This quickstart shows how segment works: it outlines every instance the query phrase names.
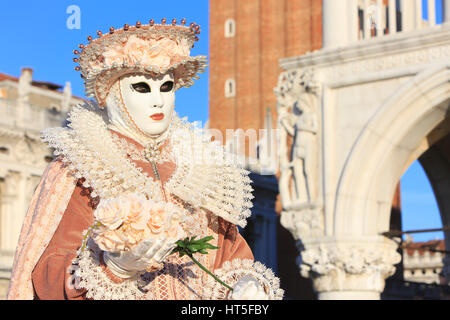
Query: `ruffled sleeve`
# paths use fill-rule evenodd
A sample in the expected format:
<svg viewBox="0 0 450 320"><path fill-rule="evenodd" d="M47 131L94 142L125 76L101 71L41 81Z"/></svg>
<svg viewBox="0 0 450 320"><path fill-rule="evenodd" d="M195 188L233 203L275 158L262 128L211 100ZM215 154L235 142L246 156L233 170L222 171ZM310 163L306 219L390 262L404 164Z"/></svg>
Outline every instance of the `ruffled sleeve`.
<svg viewBox="0 0 450 320"><path fill-rule="evenodd" d="M36 299L49 299L53 300L76 299L85 299L85 290L75 289L73 273L75 268L72 264L72 260L76 257L78 249L82 243L83 233L93 222L93 210L89 205L90 198L86 195L86 191L78 185L75 189L60 223L52 239L32 272L32 282Z"/></svg>

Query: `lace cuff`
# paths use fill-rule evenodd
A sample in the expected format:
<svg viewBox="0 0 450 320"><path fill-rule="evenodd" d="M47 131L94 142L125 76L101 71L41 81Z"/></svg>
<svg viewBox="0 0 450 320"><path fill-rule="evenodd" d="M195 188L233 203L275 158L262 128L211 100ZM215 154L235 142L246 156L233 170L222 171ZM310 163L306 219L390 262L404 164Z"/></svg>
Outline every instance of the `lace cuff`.
<svg viewBox="0 0 450 320"><path fill-rule="evenodd" d="M79 250L77 257L73 261L73 265L77 265L76 271L74 272L76 289L87 288L86 298L97 300L140 300L145 299L145 292L139 288L139 283L140 273L128 279L124 279L120 281L114 281L108 273L106 272L105 267L102 263L101 251L96 245L91 242L86 247L84 251Z"/></svg>
<svg viewBox="0 0 450 320"><path fill-rule="evenodd" d="M259 262L255 262L249 259L242 260L240 259L235 259L231 261L226 261L220 269L215 270L214 274L220 279L228 285L232 287L244 276L250 276L257 280L265 290L269 300L281 300L284 294L284 290L280 288L280 283L279 278L275 276L271 269L268 268ZM210 277L206 283L203 290L203 299L220 300L224 300L229 299L230 290L225 287Z"/></svg>

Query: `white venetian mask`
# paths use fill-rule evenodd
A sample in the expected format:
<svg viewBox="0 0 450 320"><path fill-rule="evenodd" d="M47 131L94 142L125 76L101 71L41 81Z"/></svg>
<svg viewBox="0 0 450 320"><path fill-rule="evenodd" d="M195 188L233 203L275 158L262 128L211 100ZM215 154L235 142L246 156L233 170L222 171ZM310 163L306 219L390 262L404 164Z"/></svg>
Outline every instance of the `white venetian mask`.
<svg viewBox="0 0 450 320"><path fill-rule="evenodd" d="M174 79L172 74L166 74L155 77L148 75L140 74L138 75L127 75L119 79L120 90L125 107L129 117L136 127L146 135L153 136L158 136L165 132L169 126L173 115L175 100Z"/></svg>

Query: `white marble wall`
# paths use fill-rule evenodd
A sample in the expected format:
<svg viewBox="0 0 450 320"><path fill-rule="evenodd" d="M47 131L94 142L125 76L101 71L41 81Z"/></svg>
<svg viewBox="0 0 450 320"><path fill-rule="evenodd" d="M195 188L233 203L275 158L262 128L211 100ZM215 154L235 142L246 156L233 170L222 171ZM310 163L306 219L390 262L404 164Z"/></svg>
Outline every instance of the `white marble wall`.
<svg viewBox="0 0 450 320"><path fill-rule="evenodd" d="M429 133L443 122L450 113L450 25L444 24L352 43L343 42L300 57L281 59L281 67L286 70L281 74L275 91L277 95L279 116L292 111L295 104L302 100L302 96L312 91L307 88L314 87L317 116L320 121L317 143L318 167L304 174L313 177L319 194L311 203L292 208L284 206L281 219L282 223L299 241L300 254L298 263L303 275L311 278L320 299L378 299L384 287L384 280L394 273L396 264L401 260L397 252L398 240L385 238L382 233L389 230L390 212L396 185L414 156L420 156L418 152ZM280 157L284 158L289 147L281 147ZM280 182L281 194L290 188L288 182L283 189ZM313 74L308 81L304 81L304 74ZM297 182L292 178L291 186ZM302 132L298 131L300 140Z"/></svg>

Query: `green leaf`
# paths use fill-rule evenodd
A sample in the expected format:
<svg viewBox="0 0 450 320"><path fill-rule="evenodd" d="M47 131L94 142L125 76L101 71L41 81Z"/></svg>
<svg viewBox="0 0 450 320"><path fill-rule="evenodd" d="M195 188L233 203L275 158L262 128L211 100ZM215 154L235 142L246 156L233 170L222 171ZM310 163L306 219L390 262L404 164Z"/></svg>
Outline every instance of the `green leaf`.
<svg viewBox="0 0 450 320"><path fill-rule="evenodd" d="M177 241L176 243L178 247L183 248L185 248L185 243L181 241Z"/></svg>
<svg viewBox="0 0 450 320"><path fill-rule="evenodd" d="M196 240L197 236L192 236L193 237L186 237L184 240L180 240L176 242L177 247L171 253L179 253L180 257L187 255L191 256L195 253L208 254L207 250L214 250L220 248L207 243L214 238L212 236L208 236L201 239Z"/></svg>
<svg viewBox="0 0 450 320"><path fill-rule="evenodd" d="M213 236L208 236L204 238L196 240L196 236L194 236L189 239L189 237L185 238L184 240L180 240L176 242L177 246L173 249L171 254L178 253L180 258L186 255L190 257L192 261L200 267L204 271L214 278L218 282L227 288L232 291L233 289L225 283L218 278L194 258L193 254L195 253L208 254L207 249L219 249L219 247L214 246L207 242L213 239Z"/></svg>
<svg viewBox="0 0 450 320"><path fill-rule="evenodd" d="M203 247L201 244L191 244L187 247L192 251L197 251Z"/></svg>

